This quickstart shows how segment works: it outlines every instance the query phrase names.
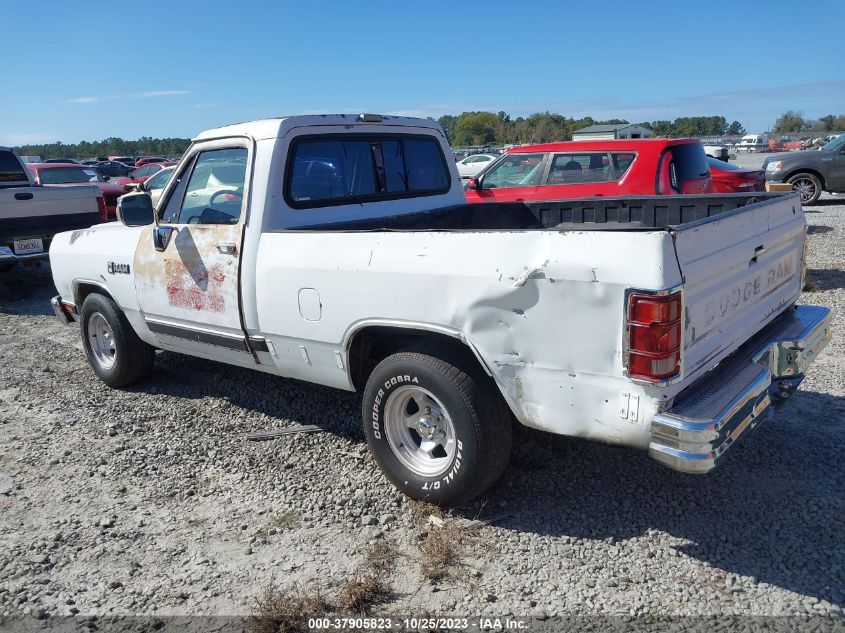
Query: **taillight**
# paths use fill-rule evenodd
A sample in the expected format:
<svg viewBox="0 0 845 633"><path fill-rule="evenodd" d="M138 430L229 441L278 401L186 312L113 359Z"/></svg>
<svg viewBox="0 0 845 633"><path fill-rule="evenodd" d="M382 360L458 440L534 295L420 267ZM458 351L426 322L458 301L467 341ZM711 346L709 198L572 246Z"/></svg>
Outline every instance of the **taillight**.
<svg viewBox="0 0 845 633"><path fill-rule="evenodd" d="M108 222L108 216L105 201L103 195L97 197L98 210L100 214L100 218L102 222Z"/></svg>
<svg viewBox="0 0 845 633"><path fill-rule="evenodd" d="M661 382L678 375L680 371L682 340L682 312L681 291L666 295L658 295L638 293L629 293L628 308L628 372L631 377L651 382Z"/></svg>

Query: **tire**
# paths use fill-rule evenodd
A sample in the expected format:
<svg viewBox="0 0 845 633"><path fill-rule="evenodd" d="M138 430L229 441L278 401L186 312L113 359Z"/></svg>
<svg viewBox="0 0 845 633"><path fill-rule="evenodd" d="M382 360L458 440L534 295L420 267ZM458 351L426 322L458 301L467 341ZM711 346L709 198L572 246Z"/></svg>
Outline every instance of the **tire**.
<svg viewBox="0 0 845 633"><path fill-rule="evenodd" d="M793 189L799 192L802 205L813 205L818 199L822 192L822 186L818 177L811 173L802 172L792 176L786 181L793 185Z"/></svg>
<svg viewBox="0 0 845 633"><path fill-rule="evenodd" d="M80 315L83 344L89 363L97 376L110 387L119 388L131 385L149 376L153 369L155 352L154 348L140 339L135 332L124 314L112 300L100 294L93 293L87 296L83 303Z"/></svg>
<svg viewBox="0 0 845 633"><path fill-rule="evenodd" d="M459 505L481 494L499 479L507 465L511 448L511 414L492 380L473 365L473 361L461 359L438 351L428 352L405 351L391 355L376 366L368 379L363 396L363 416L365 436L375 460L388 479L402 492L410 498L447 506Z"/></svg>

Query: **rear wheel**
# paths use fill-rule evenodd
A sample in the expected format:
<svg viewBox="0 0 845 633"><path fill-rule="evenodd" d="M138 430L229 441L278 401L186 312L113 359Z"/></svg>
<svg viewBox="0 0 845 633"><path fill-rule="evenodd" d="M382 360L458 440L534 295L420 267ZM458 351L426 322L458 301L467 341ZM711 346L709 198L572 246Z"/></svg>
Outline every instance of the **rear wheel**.
<svg viewBox="0 0 845 633"><path fill-rule="evenodd" d="M398 489L411 498L444 505L458 505L482 493L500 477L507 464L511 447L511 415L492 381L469 361L435 353L421 353L408 351L389 356L374 369L368 380L363 396L363 414L365 434L371 451L381 470Z"/></svg>
<svg viewBox="0 0 845 633"><path fill-rule="evenodd" d="M90 295L84 300L80 315L83 344L89 363L96 374L104 383L112 387L125 387L146 378L153 369L155 349L139 338L118 306L109 298L96 293Z"/></svg>
<svg viewBox="0 0 845 633"><path fill-rule="evenodd" d="M822 186L818 177L810 173L799 173L789 178L787 182L793 185L793 189L799 193L802 205L812 205L817 201L822 192Z"/></svg>

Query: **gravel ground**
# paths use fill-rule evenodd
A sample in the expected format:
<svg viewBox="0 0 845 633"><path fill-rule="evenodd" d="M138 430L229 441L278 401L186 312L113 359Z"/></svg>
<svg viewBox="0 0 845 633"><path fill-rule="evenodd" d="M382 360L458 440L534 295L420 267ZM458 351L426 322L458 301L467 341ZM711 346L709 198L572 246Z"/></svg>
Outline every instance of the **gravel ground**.
<svg viewBox="0 0 845 633"><path fill-rule="evenodd" d="M259 594L270 585L332 591L363 568L365 549L372 543L394 543L399 553L395 569L383 575L394 593L383 611L517 614L841 614L845 603L845 318L845 199L827 195L806 214L810 225L809 284L802 301L834 308L835 340L813 366L800 391L708 477L689 477L663 469L639 452L519 430L508 476L484 500L455 512L455 519L494 518L487 527L460 530L470 536L450 556L449 575L435 582L422 578L420 544L426 530L412 519L413 505L392 489L369 459L360 425L358 396L170 353L159 353L154 379L128 391L109 390L96 379L84 360L78 328L62 326L51 314L48 299L54 292L48 270L18 269L0 279L0 615L247 614ZM260 444L245 441L246 432L296 424L318 424L328 432L292 435ZM761 156L740 156L740 164L761 164Z"/></svg>

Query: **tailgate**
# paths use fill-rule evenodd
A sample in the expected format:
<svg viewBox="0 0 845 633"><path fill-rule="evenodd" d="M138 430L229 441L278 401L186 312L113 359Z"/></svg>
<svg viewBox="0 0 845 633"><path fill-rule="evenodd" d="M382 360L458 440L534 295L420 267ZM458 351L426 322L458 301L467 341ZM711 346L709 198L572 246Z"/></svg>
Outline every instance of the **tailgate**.
<svg viewBox="0 0 845 633"><path fill-rule="evenodd" d="M98 190L95 186L81 185L69 187L27 187L0 189L0 238L4 241L14 238L37 237L48 237L60 232L90 227L101 222L97 200Z"/></svg>
<svg viewBox="0 0 845 633"><path fill-rule="evenodd" d="M742 207L730 213L674 228L677 257L684 280L684 332L683 375L687 379L702 368L709 369L771 321L796 300L801 290L802 264L806 223L798 197L792 194Z"/></svg>

